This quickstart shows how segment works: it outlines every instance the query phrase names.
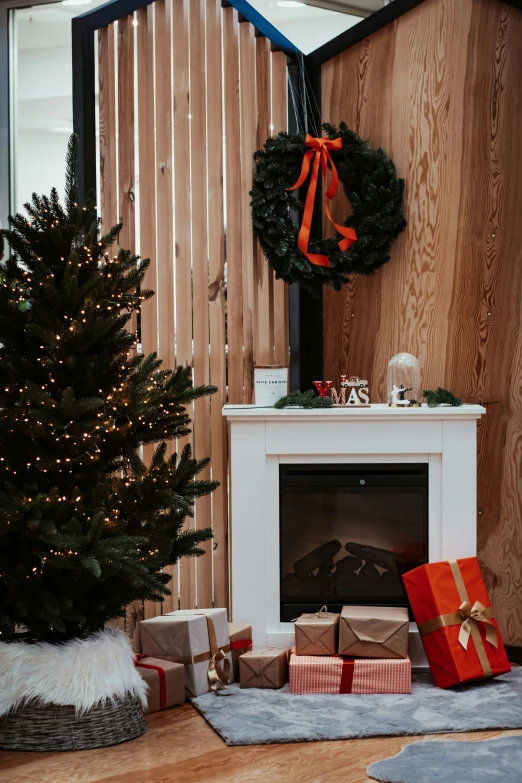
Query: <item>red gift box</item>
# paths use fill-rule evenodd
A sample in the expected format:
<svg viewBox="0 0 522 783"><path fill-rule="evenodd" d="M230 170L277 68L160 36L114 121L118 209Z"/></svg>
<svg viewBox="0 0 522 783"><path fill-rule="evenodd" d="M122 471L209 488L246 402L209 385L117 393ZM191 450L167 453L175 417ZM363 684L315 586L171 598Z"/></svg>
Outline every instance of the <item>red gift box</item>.
<svg viewBox="0 0 522 783"><path fill-rule="evenodd" d="M445 688L469 681L491 678L511 670L477 560L473 557L459 560L425 564L405 574L403 579L414 616L417 623L434 682L438 687Z"/></svg>
<svg viewBox="0 0 522 783"><path fill-rule="evenodd" d="M290 694L366 694L411 693L411 666L409 658L397 659L344 658L340 656L297 656L293 649L289 661Z"/></svg>

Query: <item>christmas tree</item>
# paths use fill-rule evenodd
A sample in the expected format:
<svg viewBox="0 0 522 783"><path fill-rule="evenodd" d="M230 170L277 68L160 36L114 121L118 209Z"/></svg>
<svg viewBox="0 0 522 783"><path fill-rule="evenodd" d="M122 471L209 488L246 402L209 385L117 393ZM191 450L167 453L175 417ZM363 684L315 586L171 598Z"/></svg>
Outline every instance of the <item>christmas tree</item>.
<svg viewBox="0 0 522 783"><path fill-rule="evenodd" d="M78 205L75 169L77 140L72 136L68 149L65 206L61 206L55 189L49 197L34 195L27 206L28 219L18 214L10 219L10 230L4 232L13 253L3 268L0 285L0 632L5 635L22 626L36 639L59 641L101 629L107 620L123 615L128 602L144 599L158 601L168 594L169 575L162 570L182 557L203 555L199 544L211 537L211 529L183 530L185 518L192 516L195 499L212 491L218 483L196 479L209 460L193 458L188 444L176 455L176 440L190 434L187 404L215 391L212 386L193 387L190 368L178 367L174 372L163 370L157 355L141 356L136 353L136 335L129 330L130 317L153 292L139 289L149 263L124 250L109 255L121 225L102 237L92 198L83 207ZM141 446L154 443L153 456L147 466L140 455Z"/></svg>

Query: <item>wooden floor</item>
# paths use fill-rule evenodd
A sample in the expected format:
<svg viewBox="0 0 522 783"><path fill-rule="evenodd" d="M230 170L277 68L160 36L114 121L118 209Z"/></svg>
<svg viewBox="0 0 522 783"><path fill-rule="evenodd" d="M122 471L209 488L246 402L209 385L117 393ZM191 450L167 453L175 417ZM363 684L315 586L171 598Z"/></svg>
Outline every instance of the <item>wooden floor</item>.
<svg viewBox="0 0 522 783"><path fill-rule="evenodd" d="M8 783L262 783L363 783L370 780L365 773L367 765L373 761L395 755L403 746L419 737L405 737L281 745L237 747L228 748L190 704L149 716L149 730L142 738L113 748L60 754L0 753L0 781ZM453 735L438 735L442 737L481 739L510 734L522 734L521 731L499 732L492 731Z"/></svg>

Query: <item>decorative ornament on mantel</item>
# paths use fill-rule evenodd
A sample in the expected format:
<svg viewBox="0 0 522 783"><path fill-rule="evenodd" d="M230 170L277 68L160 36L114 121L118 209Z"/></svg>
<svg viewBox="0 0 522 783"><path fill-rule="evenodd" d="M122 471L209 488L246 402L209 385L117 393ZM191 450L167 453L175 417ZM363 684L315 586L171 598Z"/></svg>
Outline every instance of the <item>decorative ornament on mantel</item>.
<svg viewBox="0 0 522 783"><path fill-rule="evenodd" d="M357 376L352 376L348 379L344 373L341 377L340 389L331 388L331 395L335 404L339 406L358 407L370 407L368 380L362 380Z"/></svg>
<svg viewBox="0 0 522 783"><path fill-rule="evenodd" d="M389 250L392 243L407 225L402 210L404 181L398 177L393 163L381 148L375 149L349 129L344 122L338 127L324 123L325 138L314 138L309 135L281 133L265 142L264 148L255 153L257 168L251 193L251 201L254 232L267 259L276 272L276 276L289 284L298 283L317 298L325 284L340 290L352 274L370 275L390 259ZM335 237L318 239L310 236L314 205L320 177L324 186L324 213L337 232ZM328 202L336 195L340 180L352 210L341 225L333 221ZM304 205L291 194L302 188L308 179L308 186ZM301 214L299 231L292 213L296 209ZM331 171L330 181L327 187L328 167Z"/></svg>
<svg viewBox="0 0 522 783"><path fill-rule="evenodd" d="M414 407L420 407L422 394L421 387L421 375L419 363L416 357L411 354L405 352L401 352L392 357L388 364L387 373L387 386L388 402L391 407L401 408L406 409Z"/></svg>

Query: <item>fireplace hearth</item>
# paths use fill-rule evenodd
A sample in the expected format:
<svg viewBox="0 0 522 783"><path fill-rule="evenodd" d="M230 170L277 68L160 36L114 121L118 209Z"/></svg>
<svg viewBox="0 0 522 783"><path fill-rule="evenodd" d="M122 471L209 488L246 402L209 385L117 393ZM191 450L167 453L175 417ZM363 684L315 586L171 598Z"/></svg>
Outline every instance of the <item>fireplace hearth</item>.
<svg viewBox="0 0 522 783"><path fill-rule="evenodd" d="M289 464L280 466L280 619L287 622L302 612L316 611L325 603L331 611L340 611L344 604L409 606L402 582L402 574L428 561L428 464L321 464L315 465Z"/></svg>

